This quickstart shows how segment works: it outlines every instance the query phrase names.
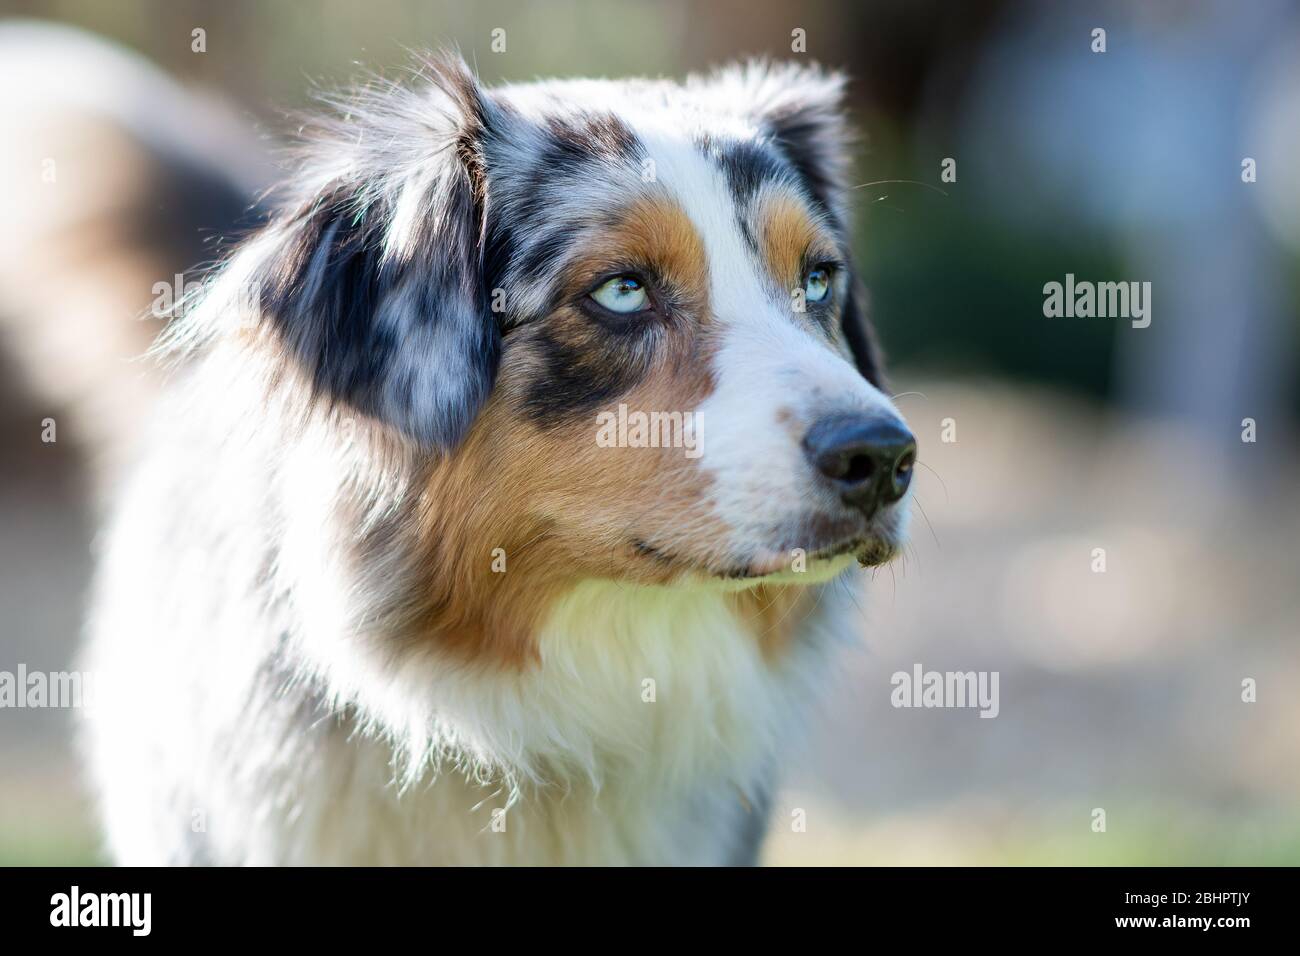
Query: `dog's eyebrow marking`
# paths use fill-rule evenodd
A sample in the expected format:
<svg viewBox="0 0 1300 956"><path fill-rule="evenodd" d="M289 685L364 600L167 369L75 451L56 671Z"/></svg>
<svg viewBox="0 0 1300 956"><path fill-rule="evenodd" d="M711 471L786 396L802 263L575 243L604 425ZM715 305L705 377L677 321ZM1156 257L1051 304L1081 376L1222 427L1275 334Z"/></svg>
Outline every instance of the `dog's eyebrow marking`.
<svg viewBox="0 0 1300 956"><path fill-rule="evenodd" d="M599 239L595 249L616 251L619 256L632 261L652 265L686 297L696 299L706 294L709 281L707 254L701 237L686 211L675 199L656 193L640 197L617 212L601 219Z"/></svg>
<svg viewBox="0 0 1300 956"><path fill-rule="evenodd" d="M782 190L764 196L757 205L756 211L764 260L772 277L784 286L797 281L803 268L810 264L804 260L810 253L816 255L831 255L834 248L827 240L803 204L790 192Z"/></svg>
<svg viewBox="0 0 1300 956"><path fill-rule="evenodd" d="M752 205L754 230L760 237L762 262L787 307L794 289L799 286L805 269L827 260L836 261L842 257L834 234L824 219L801 191L780 187L763 189ZM832 327L832 312L808 302L804 315L829 333Z"/></svg>

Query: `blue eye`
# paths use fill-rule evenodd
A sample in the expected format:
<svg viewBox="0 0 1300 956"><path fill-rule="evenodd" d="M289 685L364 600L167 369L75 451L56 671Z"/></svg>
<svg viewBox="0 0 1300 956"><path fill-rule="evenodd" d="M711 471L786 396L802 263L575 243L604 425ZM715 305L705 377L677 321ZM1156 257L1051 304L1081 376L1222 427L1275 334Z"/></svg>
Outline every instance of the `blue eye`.
<svg viewBox="0 0 1300 956"><path fill-rule="evenodd" d="M644 310L649 302L648 295L642 283L633 276L619 276L604 283L591 293L591 297L602 306L616 313L629 314Z"/></svg>
<svg viewBox="0 0 1300 956"><path fill-rule="evenodd" d="M829 269L820 266L809 270L805 278L804 285L805 300L809 302L820 302L829 297L831 290L831 277Z"/></svg>

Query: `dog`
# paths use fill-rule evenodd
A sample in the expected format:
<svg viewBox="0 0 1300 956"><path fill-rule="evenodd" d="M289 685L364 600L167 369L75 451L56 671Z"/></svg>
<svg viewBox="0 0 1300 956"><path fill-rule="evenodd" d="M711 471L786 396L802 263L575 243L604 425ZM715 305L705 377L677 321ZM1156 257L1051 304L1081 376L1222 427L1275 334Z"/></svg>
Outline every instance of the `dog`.
<svg viewBox="0 0 1300 956"><path fill-rule="evenodd" d="M563 80L485 88L456 54L426 57L406 82L369 81L305 127L301 154L264 223L238 243L199 293L183 301L158 350L171 371L140 461L119 494L102 543L85 661L103 696L86 714L85 742L112 858L122 864L749 864L757 861L782 763L841 643L857 628L845 578L894 557L905 539L916 442L889 397L850 250L849 132L843 112L844 78L815 66L752 62L677 82ZM662 415L653 441L636 424L597 435L610 416Z"/></svg>

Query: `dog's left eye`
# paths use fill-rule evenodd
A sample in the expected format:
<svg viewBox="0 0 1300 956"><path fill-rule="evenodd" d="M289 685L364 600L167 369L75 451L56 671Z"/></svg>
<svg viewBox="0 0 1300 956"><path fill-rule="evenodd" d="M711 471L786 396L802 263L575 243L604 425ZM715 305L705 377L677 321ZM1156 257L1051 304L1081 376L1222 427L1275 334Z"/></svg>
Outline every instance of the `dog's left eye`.
<svg viewBox="0 0 1300 956"><path fill-rule="evenodd" d="M804 285L805 300L809 302L822 302L831 294L831 279L830 268L823 266L818 266L809 270L805 276Z"/></svg>
<svg viewBox="0 0 1300 956"><path fill-rule="evenodd" d="M649 298L643 283L634 276L625 275L616 277L607 281L590 293L592 299L605 308L615 313L628 314L644 310L648 307Z"/></svg>

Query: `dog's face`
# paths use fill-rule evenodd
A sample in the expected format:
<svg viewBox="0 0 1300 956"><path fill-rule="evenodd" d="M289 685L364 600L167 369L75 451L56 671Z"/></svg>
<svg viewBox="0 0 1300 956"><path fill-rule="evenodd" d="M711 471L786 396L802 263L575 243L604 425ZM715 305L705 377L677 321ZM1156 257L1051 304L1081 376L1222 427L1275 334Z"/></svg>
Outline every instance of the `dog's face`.
<svg viewBox="0 0 1300 956"><path fill-rule="evenodd" d="M471 551L484 575L493 549L587 574L637 580L820 580L852 561L883 562L899 544L915 444L885 394L849 252L840 80L812 69L754 66L688 82L562 82L483 90L456 60L433 63L420 90L375 90L327 135L303 169L300 197L269 230L275 248L262 277L262 308L281 344L324 396L364 413L420 450L424 535Z"/></svg>

